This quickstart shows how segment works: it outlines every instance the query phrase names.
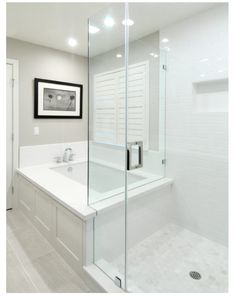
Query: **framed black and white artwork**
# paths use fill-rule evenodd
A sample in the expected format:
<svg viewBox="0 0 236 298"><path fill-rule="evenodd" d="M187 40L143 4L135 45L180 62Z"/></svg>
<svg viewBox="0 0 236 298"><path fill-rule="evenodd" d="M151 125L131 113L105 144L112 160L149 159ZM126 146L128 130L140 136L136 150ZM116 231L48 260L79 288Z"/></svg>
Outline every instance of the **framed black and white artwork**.
<svg viewBox="0 0 236 298"><path fill-rule="evenodd" d="M34 83L34 118L82 118L83 85L79 84L70 83L50 80L35 78Z"/></svg>

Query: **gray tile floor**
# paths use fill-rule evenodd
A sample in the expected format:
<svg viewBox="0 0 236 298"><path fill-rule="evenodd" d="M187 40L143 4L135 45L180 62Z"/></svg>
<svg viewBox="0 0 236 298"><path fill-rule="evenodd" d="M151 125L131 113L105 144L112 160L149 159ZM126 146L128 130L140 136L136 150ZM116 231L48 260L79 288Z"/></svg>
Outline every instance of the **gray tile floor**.
<svg viewBox="0 0 236 298"><path fill-rule="evenodd" d="M7 212L7 293L30 293L45 292L68 293L91 292L85 283L71 268L37 230L20 210L12 210Z"/></svg>

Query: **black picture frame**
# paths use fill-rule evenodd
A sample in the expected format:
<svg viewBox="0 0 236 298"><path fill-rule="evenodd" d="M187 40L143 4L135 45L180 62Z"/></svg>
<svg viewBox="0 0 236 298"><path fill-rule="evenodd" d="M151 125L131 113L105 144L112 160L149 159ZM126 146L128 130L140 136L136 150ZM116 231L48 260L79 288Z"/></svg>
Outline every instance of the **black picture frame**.
<svg viewBox="0 0 236 298"><path fill-rule="evenodd" d="M40 118L49 119L53 118L62 119L82 119L83 109L83 86L82 84L78 84L66 82L52 80L37 78L35 78L34 81L34 118ZM54 115L56 114L48 115L44 115L40 114L39 109L39 102L43 100L43 98L39 98L39 87L41 83L52 84L56 86L61 85L73 87L75 87L75 90L78 90L79 87L79 102L76 97L76 103L79 104L79 111L78 115L69 115L69 112L64 111L64 113L68 113L68 115L63 114L61 111L61 115ZM60 114L60 111L57 111L58 114ZM51 112L46 112L49 113Z"/></svg>

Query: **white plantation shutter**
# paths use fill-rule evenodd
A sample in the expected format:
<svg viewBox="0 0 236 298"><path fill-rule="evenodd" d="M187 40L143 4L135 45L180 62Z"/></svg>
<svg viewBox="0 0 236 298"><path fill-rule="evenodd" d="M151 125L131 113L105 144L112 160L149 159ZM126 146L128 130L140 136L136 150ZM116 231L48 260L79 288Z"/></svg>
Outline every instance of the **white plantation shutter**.
<svg viewBox="0 0 236 298"><path fill-rule="evenodd" d="M108 73L106 74L100 74L95 76L94 87L94 105L95 109L94 114L95 119L94 124L94 137L95 141L105 143L116 144L116 92L117 86L116 79L113 73Z"/></svg>
<svg viewBox="0 0 236 298"><path fill-rule="evenodd" d="M125 70L123 68L95 75L94 80L94 141L111 144L124 145L125 139ZM147 61L129 66L128 73L128 141L143 141L145 149L148 149L149 121L148 119L149 109L149 95L148 91L149 85L149 65Z"/></svg>

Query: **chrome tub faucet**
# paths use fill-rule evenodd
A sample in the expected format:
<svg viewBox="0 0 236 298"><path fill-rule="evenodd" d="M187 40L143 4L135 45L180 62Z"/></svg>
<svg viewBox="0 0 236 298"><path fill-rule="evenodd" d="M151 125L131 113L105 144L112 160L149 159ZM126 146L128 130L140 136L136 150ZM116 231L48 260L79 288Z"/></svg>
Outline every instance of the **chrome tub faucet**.
<svg viewBox="0 0 236 298"><path fill-rule="evenodd" d="M63 160L64 162L68 162L73 160L73 156L72 149L70 148L66 148L63 155Z"/></svg>

